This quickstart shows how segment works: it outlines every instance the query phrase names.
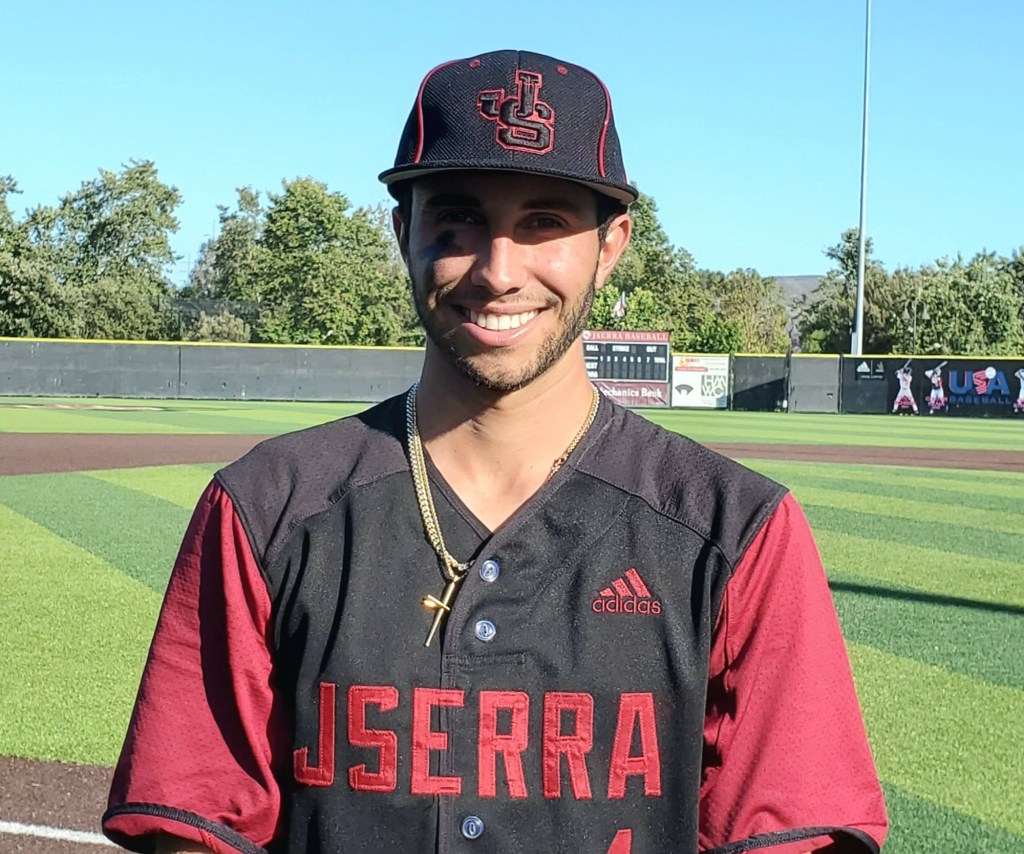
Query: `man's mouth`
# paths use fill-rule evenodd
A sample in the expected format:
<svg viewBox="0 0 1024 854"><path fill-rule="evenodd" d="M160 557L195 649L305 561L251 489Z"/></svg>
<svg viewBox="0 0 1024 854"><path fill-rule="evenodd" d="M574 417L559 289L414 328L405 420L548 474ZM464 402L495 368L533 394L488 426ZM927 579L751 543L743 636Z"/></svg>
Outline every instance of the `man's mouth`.
<svg viewBox="0 0 1024 854"><path fill-rule="evenodd" d="M465 310L471 323L483 329L494 331L500 331L519 328L537 316L539 310L532 310L515 314L495 314Z"/></svg>

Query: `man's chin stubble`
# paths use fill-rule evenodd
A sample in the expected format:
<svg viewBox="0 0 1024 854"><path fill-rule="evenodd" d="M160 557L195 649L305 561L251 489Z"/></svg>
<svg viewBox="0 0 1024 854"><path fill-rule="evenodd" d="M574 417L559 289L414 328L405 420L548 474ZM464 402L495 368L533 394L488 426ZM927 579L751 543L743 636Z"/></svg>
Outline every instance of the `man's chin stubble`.
<svg viewBox="0 0 1024 854"><path fill-rule="evenodd" d="M514 373L500 370L487 371L470 356L460 352L455 344L455 337L459 330L452 330L442 336L435 336L432 330L425 324L428 334L440 350L456 368L476 385L489 391L503 394L520 390L544 374L561 359L584 330L592 306L594 290L592 286L583 301L577 305L558 335L545 341L533 362Z"/></svg>

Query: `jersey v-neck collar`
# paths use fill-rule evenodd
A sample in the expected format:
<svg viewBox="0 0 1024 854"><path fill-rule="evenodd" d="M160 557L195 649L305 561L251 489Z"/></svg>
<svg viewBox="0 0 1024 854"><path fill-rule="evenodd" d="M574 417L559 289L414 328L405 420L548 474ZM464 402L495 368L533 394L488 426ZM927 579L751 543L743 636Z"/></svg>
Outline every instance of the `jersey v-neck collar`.
<svg viewBox="0 0 1024 854"><path fill-rule="evenodd" d="M599 405L592 424L565 462L555 474L544 482L539 489L500 526L492 530L464 503L455 490L451 487L424 448L424 456L431 488L441 495L448 504L474 531L479 536L481 547L497 535L510 533L522 525L556 494L558 490L575 469L577 463L597 442L611 420L614 406L602 393Z"/></svg>

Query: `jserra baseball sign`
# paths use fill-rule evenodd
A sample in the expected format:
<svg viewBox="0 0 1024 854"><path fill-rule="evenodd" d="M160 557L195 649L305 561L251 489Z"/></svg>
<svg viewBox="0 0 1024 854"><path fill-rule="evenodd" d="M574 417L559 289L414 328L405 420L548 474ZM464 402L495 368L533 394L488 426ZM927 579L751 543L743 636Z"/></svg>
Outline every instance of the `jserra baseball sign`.
<svg viewBox="0 0 1024 854"><path fill-rule="evenodd" d="M669 333L645 331L585 331L584 336L584 352L588 377L606 394L625 406L669 406L671 398L670 375L671 361Z"/></svg>

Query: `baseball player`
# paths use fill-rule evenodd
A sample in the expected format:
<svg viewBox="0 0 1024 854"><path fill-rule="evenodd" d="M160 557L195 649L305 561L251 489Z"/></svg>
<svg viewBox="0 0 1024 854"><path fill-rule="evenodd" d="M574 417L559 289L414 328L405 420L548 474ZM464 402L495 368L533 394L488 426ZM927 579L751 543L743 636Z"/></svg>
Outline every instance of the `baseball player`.
<svg viewBox="0 0 1024 854"><path fill-rule="evenodd" d="M1013 407L1015 412L1024 412L1024 368L1019 368L1014 375L1019 380L1019 389L1018 396L1014 403Z"/></svg>
<svg viewBox="0 0 1024 854"><path fill-rule="evenodd" d="M925 371L925 376L931 381L931 389L927 401L929 409L929 414L933 414L937 411L943 410L947 405L947 401L945 396L942 369L946 364L945 360L933 368Z"/></svg>
<svg viewBox="0 0 1024 854"><path fill-rule="evenodd" d="M535 53L500 51L443 64L422 80L393 165L380 176L396 199L395 227L427 338L422 377L414 388L359 415L270 440L218 473L197 506L171 577L104 818L105 834L131 850L243 852L605 852L879 851L888 824L826 578L802 512L783 487L613 404L587 381L581 337L595 291L604 285L631 238L628 206L638 193L626 179L608 92L598 78L583 68Z"/></svg>
<svg viewBox="0 0 1024 854"><path fill-rule="evenodd" d="M899 383L899 389L893 403L892 413L908 408L911 408L914 414L919 414L918 407L912 393L912 384L913 372L909 361L901 368L896 370L895 373Z"/></svg>

